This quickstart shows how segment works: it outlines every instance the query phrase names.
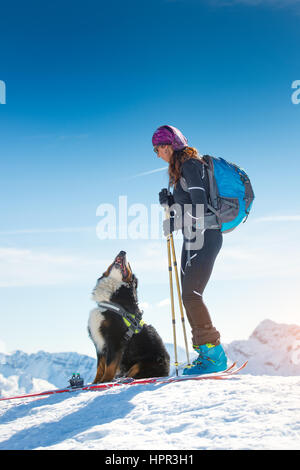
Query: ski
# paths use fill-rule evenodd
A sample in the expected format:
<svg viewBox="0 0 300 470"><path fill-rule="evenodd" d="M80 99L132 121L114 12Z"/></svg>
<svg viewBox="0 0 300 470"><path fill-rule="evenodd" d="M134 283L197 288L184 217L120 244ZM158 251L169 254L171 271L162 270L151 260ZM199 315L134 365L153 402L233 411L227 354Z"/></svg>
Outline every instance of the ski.
<svg viewBox="0 0 300 470"><path fill-rule="evenodd" d="M221 380L228 379L235 375L247 365L247 361L239 367L235 369L236 363L236 361L224 371L204 375L194 376L193 375L165 377L159 377L140 379L134 379L124 378L117 381L98 384L89 384L79 387L68 387L61 389L56 389L48 391L9 397L0 398L0 401L4 401L47 396L57 394L76 392L83 391L105 390L121 386L141 385L152 384L165 384L184 381L197 380Z"/></svg>
<svg viewBox="0 0 300 470"><path fill-rule="evenodd" d="M229 375L234 375L238 373L243 369L245 368L248 363L248 361L247 361L243 363L240 367L233 369L235 370L230 370L235 366L232 366L228 369L226 371L227 373L228 371ZM237 364L235 363L234 363L235 365Z"/></svg>

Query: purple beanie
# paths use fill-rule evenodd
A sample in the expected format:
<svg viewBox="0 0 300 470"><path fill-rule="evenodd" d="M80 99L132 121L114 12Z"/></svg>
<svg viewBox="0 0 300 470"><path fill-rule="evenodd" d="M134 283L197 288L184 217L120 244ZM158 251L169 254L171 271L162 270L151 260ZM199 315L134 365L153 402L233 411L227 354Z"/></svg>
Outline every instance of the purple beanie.
<svg viewBox="0 0 300 470"><path fill-rule="evenodd" d="M181 150L188 146L188 142L184 135L176 128L168 125L165 125L158 128L154 133L152 137L152 142L153 146L160 145L172 145L174 150Z"/></svg>

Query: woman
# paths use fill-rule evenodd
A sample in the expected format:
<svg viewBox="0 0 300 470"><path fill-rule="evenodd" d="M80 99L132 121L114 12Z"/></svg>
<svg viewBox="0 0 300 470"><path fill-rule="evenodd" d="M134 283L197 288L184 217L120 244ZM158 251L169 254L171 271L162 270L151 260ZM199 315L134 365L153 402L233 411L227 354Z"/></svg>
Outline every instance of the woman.
<svg viewBox="0 0 300 470"><path fill-rule="evenodd" d="M211 275L215 260L222 246L222 234L219 228L203 228L203 221L211 216L208 209L209 185L207 171L202 159L195 148L188 146L187 140L179 130L172 126L161 126L153 133L152 142L157 156L168 163L169 183L174 187L172 196L166 189L161 190L159 197L160 204L170 206L172 218L164 220L164 233L166 237L173 231L181 228L183 232L183 244L181 258L181 275L182 299L192 331L193 347L198 354L197 359L193 361L191 367L184 369L183 375L210 373L225 370L227 366L227 359L220 341L220 334L213 325L209 312L203 300L203 292ZM200 247L191 247L191 235L196 239L202 237ZM204 209L204 218L200 228L199 217L199 208ZM183 217L179 213L179 207L182 211Z"/></svg>

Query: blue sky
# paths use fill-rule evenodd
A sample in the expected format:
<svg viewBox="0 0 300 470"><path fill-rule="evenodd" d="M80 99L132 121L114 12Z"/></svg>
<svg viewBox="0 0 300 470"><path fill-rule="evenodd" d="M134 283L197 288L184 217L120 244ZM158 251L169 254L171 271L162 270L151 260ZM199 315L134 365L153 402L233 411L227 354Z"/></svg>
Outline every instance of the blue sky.
<svg viewBox="0 0 300 470"><path fill-rule="evenodd" d="M93 306L89 296L97 278L120 249L125 249L140 281L139 292L146 321L155 325L166 341L172 340L168 301L169 291L165 240L99 240L96 235L97 207L105 202L118 208L119 195L127 196L128 206L138 202L148 208L157 203L157 194L168 182L164 166L152 151L151 136L157 126L167 123L179 128L200 152L223 157L245 168L253 183L256 199L248 222L224 237L224 244L205 294L205 300L224 342L248 337L259 321L269 318L279 322L299 323L299 237L300 233L299 182L299 140L300 106L292 103L292 82L300 79L300 1L242 1L158 0L143 2L134 0L129 2L64 1L47 3L14 1L1 7L1 50L0 79L6 83L6 105L0 104L0 152L1 164L0 187L0 342L5 349L63 351L72 350L94 355L93 347L86 333L88 313ZM180 258L181 239L176 239L177 257Z"/></svg>

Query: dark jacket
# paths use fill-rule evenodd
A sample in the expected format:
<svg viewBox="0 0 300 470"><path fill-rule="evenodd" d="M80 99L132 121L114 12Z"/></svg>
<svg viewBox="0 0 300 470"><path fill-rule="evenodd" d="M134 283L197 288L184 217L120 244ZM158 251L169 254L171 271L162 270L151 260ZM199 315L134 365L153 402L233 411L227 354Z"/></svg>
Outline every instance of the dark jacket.
<svg viewBox="0 0 300 470"><path fill-rule="evenodd" d="M197 215L196 209L196 205L200 204L204 206L204 215L210 212L207 207L209 191L209 184L208 177L205 165L198 159L191 158L187 160L182 164L181 171L182 178L177 183L173 190L174 203L179 204L183 214L185 209L184 205L191 205L191 211L186 211L187 217L191 217L193 223Z"/></svg>

